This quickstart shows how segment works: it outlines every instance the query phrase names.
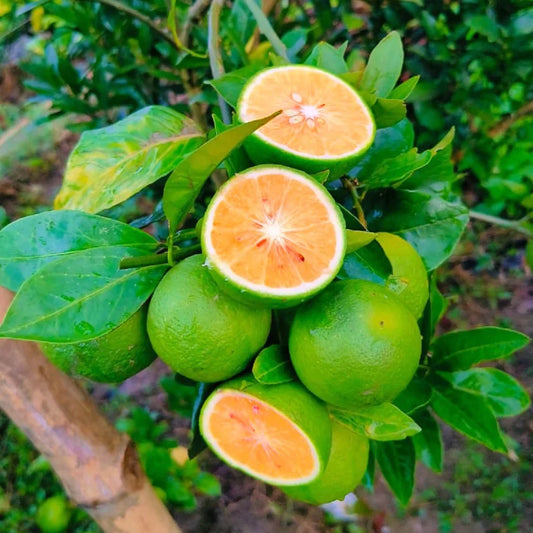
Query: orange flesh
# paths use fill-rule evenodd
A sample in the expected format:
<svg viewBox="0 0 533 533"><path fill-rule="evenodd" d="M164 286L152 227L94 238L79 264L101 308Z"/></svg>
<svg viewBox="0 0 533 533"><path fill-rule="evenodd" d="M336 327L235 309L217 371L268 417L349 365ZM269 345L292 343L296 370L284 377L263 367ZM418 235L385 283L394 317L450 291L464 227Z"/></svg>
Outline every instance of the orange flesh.
<svg viewBox="0 0 533 533"><path fill-rule="evenodd" d="M270 288L291 288L314 282L321 276L330 272L330 263L337 250L339 237L331 218L331 212L309 184L283 175L271 172L253 177L237 176L227 185L222 199L215 208L212 230L209 235L215 252L233 273L250 282Z"/></svg>
<svg viewBox="0 0 533 533"><path fill-rule="evenodd" d="M219 398L209 418L208 430L221 452L234 462L249 469L259 476L289 481L311 476L316 471L316 459L308 440L304 435L290 420L267 404L250 396L242 394L235 395L225 394Z"/></svg>
<svg viewBox="0 0 533 533"><path fill-rule="evenodd" d="M373 124L368 112L351 89L342 82L318 70L295 67L264 72L264 77L253 86L253 90L246 93L241 111L241 119L247 121L261 118L280 109L284 112L258 130L266 139L283 146L297 153L318 157L339 157L353 152L366 145L373 133Z"/></svg>

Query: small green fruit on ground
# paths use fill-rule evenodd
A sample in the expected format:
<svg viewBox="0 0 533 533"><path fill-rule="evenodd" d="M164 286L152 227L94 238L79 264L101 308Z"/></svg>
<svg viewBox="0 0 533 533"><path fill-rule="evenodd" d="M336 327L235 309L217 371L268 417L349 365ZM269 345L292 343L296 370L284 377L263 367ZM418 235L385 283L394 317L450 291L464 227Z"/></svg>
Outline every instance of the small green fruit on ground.
<svg viewBox="0 0 533 533"><path fill-rule="evenodd" d="M45 500L39 507L36 514L36 522L42 533L62 533L66 531L72 514L72 510L66 498L62 495L56 495Z"/></svg>
<svg viewBox="0 0 533 533"><path fill-rule="evenodd" d="M429 291L427 271L421 258L409 242L396 235L389 233L378 233L376 239L382 248L390 262L392 267L392 276L386 281L386 287L395 293L398 297L414 315L418 319L422 314L429 297Z"/></svg>
<svg viewBox="0 0 533 533"><path fill-rule="evenodd" d="M324 469L330 453L331 441L331 425L326 406L303 387L300 383L292 382L275 385L260 384L250 375L223 384L211 394L204 404L200 416L200 431L211 449L223 460L232 466L256 478L271 484L281 486L301 485L316 479Z"/></svg>
<svg viewBox="0 0 533 533"><path fill-rule="evenodd" d="M359 484L366 470L369 452L369 442L367 438L354 432L332 418L332 439L330 455L324 472L314 481L305 485L293 487L284 487L283 491L291 498L315 505L319 505L336 500L341 500Z"/></svg>
<svg viewBox="0 0 533 533"><path fill-rule="evenodd" d="M41 349L52 362L69 375L85 377L97 382L108 383L119 383L141 371L153 362L156 357L149 340L146 328L146 322L148 306L144 305L138 311L122 324L113 330L93 340L69 344L41 343Z"/></svg>
<svg viewBox="0 0 533 533"><path fill-rule="evenodd" d="M313 300L305 303L298 309L290 331L289 348L292 363L302 383L312 392L327 403L346 408L375 405L392 400L404 389L412 378L417 368L421 351L421 336L414 316L394 294L386 288L365 280L346 280L333 283Z"/></svg>
<svg viewBox="0 0 533 533"><path fill-rule="evenodd" d="M148 333L155 351L175 372L195 381L212 382L222 381L240 373L265 343L269 333L271 321L271 310L257 309L241 303L226 295L214 281L204 263L204 258L198 254L184 260L172 268L164 277L157 287L150 303L148 315Z"/></svg>

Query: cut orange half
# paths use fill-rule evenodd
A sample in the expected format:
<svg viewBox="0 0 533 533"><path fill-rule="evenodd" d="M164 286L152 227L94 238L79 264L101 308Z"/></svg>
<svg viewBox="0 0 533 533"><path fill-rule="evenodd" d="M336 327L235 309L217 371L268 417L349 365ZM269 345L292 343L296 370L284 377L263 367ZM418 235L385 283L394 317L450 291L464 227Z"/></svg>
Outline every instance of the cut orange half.
<svg viewBox="0 0 533 533"><path fill-rule="evenodd" d="M341 267L345 251L345 228L343 218L327 190L305 174L282 166L257 166L235 176L220 188L207 210L202 227L202 243L208 266L216 273L223 286L236 288L233 293L270 307L286 307L297 304L311 296L331 282Z"/></svg>
<svg viewBox="0 0 533 533"><path fill-rule="evenodd" d="M260 385L252 377L234 380L221 386L205 401L200 418L200 430L212 450L227 463L251 476L273 485L290 486L305 484L317 478L323 470L327 461L331 444L331 426L325 406L315 398L300 385L294 382L277 385Z"/></svg>
<svg viewBox="0 0 533 533"><path fill-rule="evenodd" d="M335 177L350 169L361 155L370 147L375 135L375 123L367 106L355 90L343 80L332 74L318 68L300 65L291 65L263 70L250 79L241 94L237 106L238 119L245 122L263 117L282 109L281 114L257 130L245 143L250 158L256 163L268 162L285 164L311 172L330 169Z"/></svg>

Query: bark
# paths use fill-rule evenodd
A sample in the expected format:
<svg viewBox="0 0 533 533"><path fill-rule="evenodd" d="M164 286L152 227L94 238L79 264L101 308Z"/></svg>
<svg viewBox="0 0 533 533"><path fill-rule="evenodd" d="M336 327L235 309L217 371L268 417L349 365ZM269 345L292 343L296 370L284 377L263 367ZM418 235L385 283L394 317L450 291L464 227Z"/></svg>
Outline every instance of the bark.
<svg viewBox="0 0 533 533"><path fill-rule="evenodd" d="M27 436L50 463L62 482L69 497L88 512L106 533L179 533L180 530L152 488L141 467L134 447L128 436L117 431L99 412L88 394L71 379L49 362L35 343L0 339L0 407ZM13 297L7 290L0 288L0 324Z"/></svg>

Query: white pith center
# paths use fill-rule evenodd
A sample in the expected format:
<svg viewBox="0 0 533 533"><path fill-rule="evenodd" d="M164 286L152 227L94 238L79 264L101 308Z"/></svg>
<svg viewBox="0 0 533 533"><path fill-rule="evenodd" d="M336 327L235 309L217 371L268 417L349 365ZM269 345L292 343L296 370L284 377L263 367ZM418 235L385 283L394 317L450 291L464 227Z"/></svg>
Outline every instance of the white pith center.
<svg viewBox="0 0 533 533"><path fill-rule="evenodd" d="M293 92L290 97L294 103L294 107L284 110L284 114L289 118L288 123L294 125L299 124L304 122L309 129L313 129L318 126L322 126L325 124L325 120L321 115L320 109L323 105L315 106L317 105L307 104L303 103L303 97L298 93Z"/></svg>
<svg viewBox="0 0 533 533"><path fill-rule="evenodd" d="M284 229L282 225L275 219L269 219L264 223L262 225L262 231L264 235L268 240L277 244L283 244L284 240Z"/></svg>

